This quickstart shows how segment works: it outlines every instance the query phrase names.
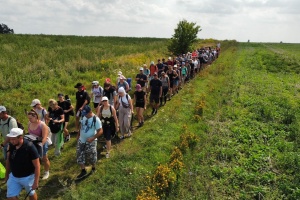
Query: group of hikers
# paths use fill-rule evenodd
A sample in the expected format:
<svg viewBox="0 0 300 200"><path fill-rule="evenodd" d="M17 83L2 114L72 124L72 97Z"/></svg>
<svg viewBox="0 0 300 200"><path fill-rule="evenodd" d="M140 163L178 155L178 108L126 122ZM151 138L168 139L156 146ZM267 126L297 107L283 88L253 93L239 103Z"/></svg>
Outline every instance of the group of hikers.
<svg viewBox="0 0 300 200"><path fill-rule="evenodd" d="M177 57L165 59L158 59L156 63L152 60L149 67L145 64L140 68L135 78L136 83L133 90L131 80L126 78L120 70L118 73L115 82L108 78L106 78L102 88L97 80L91 82L92 87L89 93L83 84L79 82L73 87L77 89L75 108L72 104L68 96L61 93L57 94L57 100L53 99L49 99L47 109L43 107L40 99L33 99L30 105L31 109L26 113L28 120L28 126L24 128L17 120L8 114L6 107L0 105L0 130L3 140L1 144L6 165L5 183L7 181L7 199L16 199L22 189L24 187L30 199L37 199L37 195L35 191L38 187L39 179L45 180L49 178L50 162L48 158L48 149L51 144L55 147L54 156L60 156L64 144L70 140L70 133L76 134L77 145L76 150L77 162L82 170L76 179L81 179L87 175L86 167L88 163L92 165L91 173L95 172L97 159L97 138L102 134L105 139L106 158L110 157L111 145L111 139L116 136L119 140L132 136L132 118L136 111L137 127L142 127L144 124L144 112L148 103L152 109L151 115L157 114L160 106L164 106L173 96L177 94L182 87L208 64L217 58L220 52L220 43L214 48L209 47L198 49L194 51L179 55ZM68 124L71 116L75 116L75 130L71 132L68 129ZM44 172L40 177L40 161L43 166Z"/></svg>

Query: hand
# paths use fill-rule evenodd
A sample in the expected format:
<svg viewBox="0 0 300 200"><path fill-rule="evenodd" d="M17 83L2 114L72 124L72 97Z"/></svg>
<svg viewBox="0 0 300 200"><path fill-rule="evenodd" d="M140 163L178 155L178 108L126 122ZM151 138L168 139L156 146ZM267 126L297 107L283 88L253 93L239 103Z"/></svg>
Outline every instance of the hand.
<svg viewBox="0 0 300 200"><path fill-rule="evenodd" d="M146 110L146 106L145 105L144 110Z"/></svg>
<svg viewBox="0 0 300 200"><path fill-rule="evenodd" d="M131 113L134 114L134 111L132 109Z"/></svg>
<svg viewBox="0 0 300 200"><path fill-rule="evenodd" d="M87 142L91 143L91 141L92 143L94 139L91 137L87 139Z"/></svg>
<svg viewBox="0 0 300 200"><path fill-rule="evenodd" d="M120 131L119 130L119 126L116 127L116 132Z"/></svg>
<svg viewBox="0 0 300 200"><path fill-rule="evenodd" d="M79 111L82 111L84 109L81 107L80 106Z"/></svg>
<svg viewBox="0 0 300 200"><path fill-rule="evenodd" d="M34 190L38 189L38 183L36 183L34 182L32 186L32 190Z"/></svg>

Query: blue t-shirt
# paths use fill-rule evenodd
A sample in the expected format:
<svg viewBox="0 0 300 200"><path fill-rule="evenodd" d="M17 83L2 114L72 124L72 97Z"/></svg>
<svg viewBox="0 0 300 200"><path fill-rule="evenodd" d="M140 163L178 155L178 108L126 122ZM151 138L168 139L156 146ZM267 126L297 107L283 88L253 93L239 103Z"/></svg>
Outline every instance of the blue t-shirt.
<svg viewBox="0 0 300 200"><path fill-rule="evenodd" d="M89 118L83 117L80 121L81 123L80 138L79 138L82 143L85 143L88 138L92 137L96 134L98 129L102 128L102 125L100 120L98 116L96 116L95 120L97 121L93 122L94 118L95 115Z"/></svg>

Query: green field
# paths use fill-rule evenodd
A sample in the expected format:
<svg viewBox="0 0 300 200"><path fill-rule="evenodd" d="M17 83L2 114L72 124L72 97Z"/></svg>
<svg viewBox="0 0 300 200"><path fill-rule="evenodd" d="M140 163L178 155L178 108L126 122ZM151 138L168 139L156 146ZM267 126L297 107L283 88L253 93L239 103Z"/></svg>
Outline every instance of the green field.
<svg viewBox="0 0 300 200"><path fill-rule="evenodd" d="M153 117L149 117L143 128L137 129L132 137L121 142L115 141L111 158L107 160L102 152L103 138L99 142L99 161L96 173L81 182L73 181L79 172L75 157L75 141L74 136L64 149L61 157L55 159L52 148L48 154L52 165L49 180L40 182L41 188L37 191L41 199L138 199L157 199L151 191L155 191L163 199L300 199L300 177L299 173L300 161L300 129L299 95L300 89L299 73L300 69L300 44L238 43L230 41L222 41L222 56L189 83ZM38 96L45 104L49 98L56 97L58 91L70 94L74 98L75 91L73 87L78 80L88 85L95 78L102 81L107 77L115 79L115 75L118 70L126 71L126 76L134 76L139 66L145 62L168 56L166 49L167 41L162 39L52 36L29 36L11 35L7 37L0 36L1 59L0 66L4 71L0 76L0 103L6 106L20 118L25 120L22 115L24 108L28 108L32 99ZM1 198L5 198L5 186L2 186Z"/></svg>

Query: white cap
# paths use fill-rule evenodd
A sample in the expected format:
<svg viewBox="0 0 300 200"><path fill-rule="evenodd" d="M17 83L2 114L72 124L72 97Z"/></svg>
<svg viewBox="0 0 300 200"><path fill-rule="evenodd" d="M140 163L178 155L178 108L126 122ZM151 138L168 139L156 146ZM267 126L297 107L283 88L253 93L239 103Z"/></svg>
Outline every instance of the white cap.
<svg viewBox="0 0 300 200"><path fill-rule="evenodd" d="M99 82L98 81L94 81L93 80L92 85L99 85Z"/></svg>
<svg viewBox="0 0 300 200"><path fill-rule="evenodd" d="M125 89L122 87L121 87L118 89L118 93L125 93Z"/></svg>
<svg viewBox="0 0 300 200"><path fill-rule="evenodd" d="M142 66L139 70L142 71L140 70L144 70L144 68Z"/></svg>
<svg viewBox="0 0 300 200"><path fill-rule="evenodd" d="M23 130L19 128L12 128L9 133L8 135L7 133L7 137L16 137L22 135L23 135Z"/></svg>
<svg viewBox="0 0 300 200"><path fill-rule="evenodd" d="M108 101L108 98L105 96L103 96L101 101Z"/></svg>
<svg viewBox="0 0 300 200"><path fill-rule="evenodd" d="M6 111L6 108L4 106L0 106L0 113Z"/></svg>
<svg viewBox="0 0 300 200"><path fill-rule="evenodd" d="M122 72L120 71L119 70L118 75L122 75Z"/></svg>
<svg viewBox="0 0 300 200"><path fill-rule="evenodd" d="M31 104L30 106L32 107L38 104L42 104L41 103L39 99L34 99Z"/></svg>

